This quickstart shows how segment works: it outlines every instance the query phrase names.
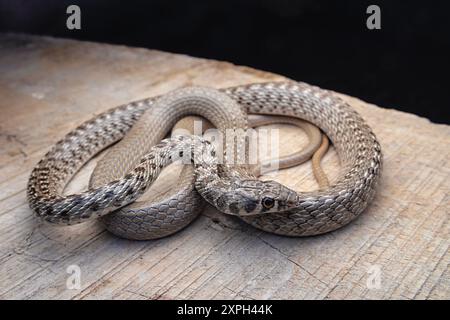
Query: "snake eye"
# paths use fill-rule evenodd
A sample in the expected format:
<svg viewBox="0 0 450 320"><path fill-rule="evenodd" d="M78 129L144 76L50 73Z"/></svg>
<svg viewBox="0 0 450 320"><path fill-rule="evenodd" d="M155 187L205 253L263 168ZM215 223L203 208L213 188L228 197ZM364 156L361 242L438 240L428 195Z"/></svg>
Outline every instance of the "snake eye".
<svg viewBox="0 0 450 320"><path fill-rule="evenodd" d="M269 209L270 209L274 206L275 202L275 200L273 198L269 197L264 197L262 200L262 204L264 208Z"/></svg>

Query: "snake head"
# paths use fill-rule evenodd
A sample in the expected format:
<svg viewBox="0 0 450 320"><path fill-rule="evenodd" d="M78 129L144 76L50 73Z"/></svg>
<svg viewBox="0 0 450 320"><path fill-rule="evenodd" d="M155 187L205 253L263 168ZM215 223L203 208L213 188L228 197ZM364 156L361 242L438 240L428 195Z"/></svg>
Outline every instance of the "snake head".
<svg viewBox="0 0 450 320"><path fill-rule="evenodd" d="M296 192L275 181L244 180L235 183L233 186L233 191L226 193L218 199L219 208L224 212L231 215L246 216L256 215L274 212L282 212L296 207L298 203L298 196Z"/></svg>

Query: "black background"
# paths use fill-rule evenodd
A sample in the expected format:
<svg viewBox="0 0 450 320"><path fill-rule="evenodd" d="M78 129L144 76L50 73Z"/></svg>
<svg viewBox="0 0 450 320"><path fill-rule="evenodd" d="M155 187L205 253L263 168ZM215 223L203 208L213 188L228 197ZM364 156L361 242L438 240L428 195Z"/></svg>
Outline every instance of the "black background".
<svg viewBox="0 0 450 320"><path fill-rule="evenodd" d="M206 319L200 316L178 316L178 308L185 305L193 307L198 306L208 306L220 310L222 304L233 305L252 305L272 304L273 315L224 315L213 313L207 319L257 319L261 320L290 319L295 315L300 314L299 310L306 315L313 314L318 318L333 318L360 319L362 313L368 312L375 318L385 318L387 313L395 309L406 318L416 317L421 318L429 317L434 312L445 312L448 302L443 300L437 301L398 301L349 301L321 300L323 301L300 300L258 300L248 301L212 300L208 301L204 300L189 301L175 300L149 300L130 301L106 300L102 301L84 300L75 300L42 301L30 300L12 301L1 300L0 304L4 312L10 308L11 313L24 318L29 317L31 307L35 314L46 314L46 319L61 319L61 314L69 312L73 319L83 319L88 314L105 317L105 309L109 319L135 319L146 315L153 319L157 315L161 315L166 319ZM356 310L350 313L349 310Z"/></svg>
<svg viewBox="0 0 450 320"><path fill-rule="evenodd" d="M28 0L0 0L0 31L9 31L51 35L63 37L144 47L227 61L277 73L326 88L349 94L384 107L394 108L418 114L440 123L450 123L450 91L448 87L450 70L450 6L447 1L375 1L279 0L175 1L151 0L147 1L91 0L50 0L46 1ZM67 30L66 25L66 7L72 3L81 7L81 30ZM367 30L366 25L366 7L372 3L381 7L381 30Z"/></svg>

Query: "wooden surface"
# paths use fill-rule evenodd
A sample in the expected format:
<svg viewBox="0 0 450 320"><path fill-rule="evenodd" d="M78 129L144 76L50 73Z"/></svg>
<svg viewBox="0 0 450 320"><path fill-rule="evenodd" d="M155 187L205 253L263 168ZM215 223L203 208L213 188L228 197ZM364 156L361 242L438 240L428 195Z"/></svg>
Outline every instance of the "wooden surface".
<svg viewBox="0 0 450 320"><path fill-rule="evenodd" d="M394 110L381 108L347 96L342 96L365 118L380 140L385 155L383 176L375 201L361 217L346 227L322 236L303 238L280 237L257 230L235 219L223 218L210 208L203 215L181 232L161 240L137 242L120 239L108 233L98 221L70 227L56 227L39 223L27 206L25 192L28 176L33 166L56 141L80 123L111 107L188 85L205 85L219 87L283 79L275 75L226 63L143 49L20 35L0 35L0 299L29 298L87 299L96 298L132 299L224 298L229 299L357 299L450 299L449 245L450 181L450 126L432 124L426 119ZM278 173L275 178L298 190L311 190L317 188L311 174L310 163ZM281 137L284 153L306 144L305 135L298 129L282 126ZM95 161L91 161L72 182L67 192L83 190ZM76 264L81 270L81 289L68 289L65 284L69 276L66 268ZM340 163L332 149L323 160L325 168L332 181L336 176ZM172 167L150 192L167 190L176 180L177 168Z"/></svg>

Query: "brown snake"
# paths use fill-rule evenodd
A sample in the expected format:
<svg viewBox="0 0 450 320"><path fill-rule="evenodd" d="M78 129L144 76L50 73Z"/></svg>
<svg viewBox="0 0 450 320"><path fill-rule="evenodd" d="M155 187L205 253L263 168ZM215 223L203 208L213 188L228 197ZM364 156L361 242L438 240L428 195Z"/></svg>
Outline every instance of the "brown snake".
<svg viewBox="0 0 450 320"><path fill-rule="evenodd" d="M197 217L202 210L205 203L195 189L194 183L195 179L193 167L189 165L183 167L176 185L167 192L162 194L152 193L144 201L138 200L101 218L107 230L121 237L136 240L146 240L160 238L175 233L189 224ZM113 169L117 163L126 163L129 152L138 153L140 157L144 156L152 146L160 142L159 137L167 134L167 126L160 132L155 132L151 120L155 118L154 112L158 112L154 106L152 117L141 117L139 126L127 133L128 138L122 139L119 143L112 147L95 168L90 181L90 187L96 187L118 178L127 173L128 168L124 166L122 172ZM318 128L300 119L276 116L256 115L248 115L249 127L257 127L270 124L281 123L294 125L303 129L308 137L310 143L305 149L276 159L271 159L279 162L277 167L281 169L298 165L310 159L316 151L328 141L325 136L324 141ZM195 128L200 132L209 130L214 127L208 120L197 116L189 116L178 121L172 130L172 136L180 134L194 134ZM320 175L317 180L321 188L327 186L327 179L320 166L321 154L314 159L313 172ZM260 176L261 165L252 166L254 176ZM134 134L139 135L140 139L129 138ZM167 106L163 104L163 114ZM156 130L164 128L160 125Z"/></svg>
<svg viewBox="0 0 450 320"><path fill-rule="evenodd" d="M240 216L245 221L260 229L283 235L298 236L319 234L339 228L356 218L374 197L376 186L380 176L382 159L380 146L371 130L359 115L347 104L330 92L304 83L286 82L247 85L222 90L231 100L218 99L230 107L227 112L236 115L236 122L228 125L233 128L245 127L247 123L239 123L246 113L279 115L302 118L320 127L328 136L334 145L340 158L342 169L339 178L328 188L319 191L298 193L274 181L259 181L238 168L219 169L215 149L207 142L195 136L181 136L164 140L152 149L137 165L121 178L77 195L61 196L63 188L80 167L96 153L121 138L141 115L155 103L155 98L132 103L109 111L85 123L70 133L62 140L40 161L31 174L28 186L28 198L31 208L46 221L67 224L80 222L93 217L98 217L132 202L145 191L154 180L163 167L177 159L189 155L195 165L196 189L208 202L223 212ZM190 101L190 106L182 99L172 101L176 107L167 109L166 116L171 121L192 113L192 101L196 107L218 102L201 95ZM226 115L214 114L216 127Z"/></svg>

